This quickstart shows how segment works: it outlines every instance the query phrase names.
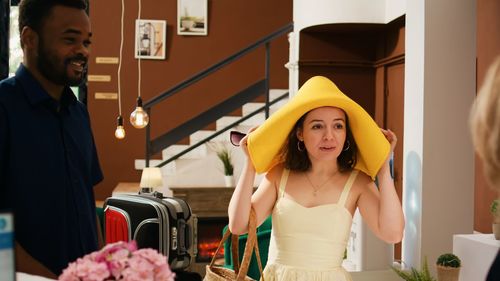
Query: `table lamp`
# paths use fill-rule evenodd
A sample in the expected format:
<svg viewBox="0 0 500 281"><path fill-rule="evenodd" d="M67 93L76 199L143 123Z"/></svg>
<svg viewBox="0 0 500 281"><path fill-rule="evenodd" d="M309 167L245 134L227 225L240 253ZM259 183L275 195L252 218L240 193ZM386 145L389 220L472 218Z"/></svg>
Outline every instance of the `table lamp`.
<svg viewBox="0 0 500 281"><path fill-rule="evenodd" d="M147 167L143 169L143 170L140 183L140 193L152 193L154 188L161 187L163 184L161 172L160 168L156 167Z"/></svg>

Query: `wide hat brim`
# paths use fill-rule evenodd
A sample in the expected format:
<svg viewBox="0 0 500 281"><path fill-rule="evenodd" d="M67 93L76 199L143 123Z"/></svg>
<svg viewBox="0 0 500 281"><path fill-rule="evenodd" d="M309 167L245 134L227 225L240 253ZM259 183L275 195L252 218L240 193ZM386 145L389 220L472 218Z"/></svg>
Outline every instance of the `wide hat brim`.
<svg viewBox="0 0 500 281"><path fill-rule="evenodd" d="M373 180L390 153L390 145L378 126L368 113L359 105L340 91L332 81L325 77L316 76L309 79L289 102L268 118L265 122L249 135L248 142L249 155L257 173L266 172L283 160L280 154L290 132L299 118L311 110L319 107L330 106L343 109L347 114L350 128L357 145L357 162L354 168L366 172Z"/></svg>

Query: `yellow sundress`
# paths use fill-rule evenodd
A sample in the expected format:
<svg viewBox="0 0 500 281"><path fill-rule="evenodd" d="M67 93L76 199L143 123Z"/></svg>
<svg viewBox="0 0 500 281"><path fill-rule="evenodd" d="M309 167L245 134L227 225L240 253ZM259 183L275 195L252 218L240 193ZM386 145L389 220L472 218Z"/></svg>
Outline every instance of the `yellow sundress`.
<svg viewBox="0 0 500 281"><path fill-rule="evenodd" d="M345 185L337 203L326 204L308 208L303 206L291 199L284 196L289 170L285 169L280 180L278 199L272 213L272 229L269 252L268 261L263 273L265 281L291 281L295 280L314 281L352 281L350 274L342 266L344 253L350 233L352 221L352 215L345 207L345 203L352 185L358 173L358 169L352 171Z"/></svg>

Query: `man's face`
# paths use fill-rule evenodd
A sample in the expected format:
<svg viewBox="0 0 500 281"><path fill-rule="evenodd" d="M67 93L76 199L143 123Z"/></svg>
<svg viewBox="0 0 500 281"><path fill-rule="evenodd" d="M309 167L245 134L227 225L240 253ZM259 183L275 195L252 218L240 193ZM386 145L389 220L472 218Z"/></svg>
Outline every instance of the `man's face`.
<svg viewBox="0 0 500 281"><path fill-rule="evenodd" d="M70 86L75 86L81 84L87 65L91 36L89 19L84 10L75 9L63 6L55 6L52 10L51 14L43 21L39 35L36 65L41 75L51 82L57 85Z"/></svg>

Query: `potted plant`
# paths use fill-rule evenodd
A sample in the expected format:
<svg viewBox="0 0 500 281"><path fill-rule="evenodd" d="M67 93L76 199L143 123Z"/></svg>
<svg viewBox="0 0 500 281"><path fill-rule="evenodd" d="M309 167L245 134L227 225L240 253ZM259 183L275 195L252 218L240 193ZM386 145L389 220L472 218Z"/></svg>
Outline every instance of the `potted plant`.
<svg viewBox="0 0 500 281"><path fill-rule="evenodd" d="M234 167L232 162L231 153L229 149L225 147L221 147L223 148L218 149L216 153L218 157L221 161L222 162L224 167L225 183L227 187L230 187L234 186L234 176L233 178Z"/></svg>
<svg viewBox="0 0 500 281"><path fill-rule="evenodd" d="M461 263L461 260L455 255L451 253L446 253L439 256L436 263L437 271L438 281L458 281Z"/></svg>
<svg viewBox="0 0 500 281"><path fill-rule="evenodd" d="M392 270L400 277L404 280L409 281L435 281L437 280L433 277L432 277L429 271L428 266L427 260L425 257L423 263L421 270L418 270L412 267L410 270L403 270L397 267L393 266L391 266Z"/></svg>
<svg viewBox="0 0 500 281"><path fill-rule="evenodd" d="M496 240L500 240L500 205L499 207L500 200L498 199L494 199L496 200L493 200L490 206L490 211L493 217L492 229L494 236Z"/></svg>

